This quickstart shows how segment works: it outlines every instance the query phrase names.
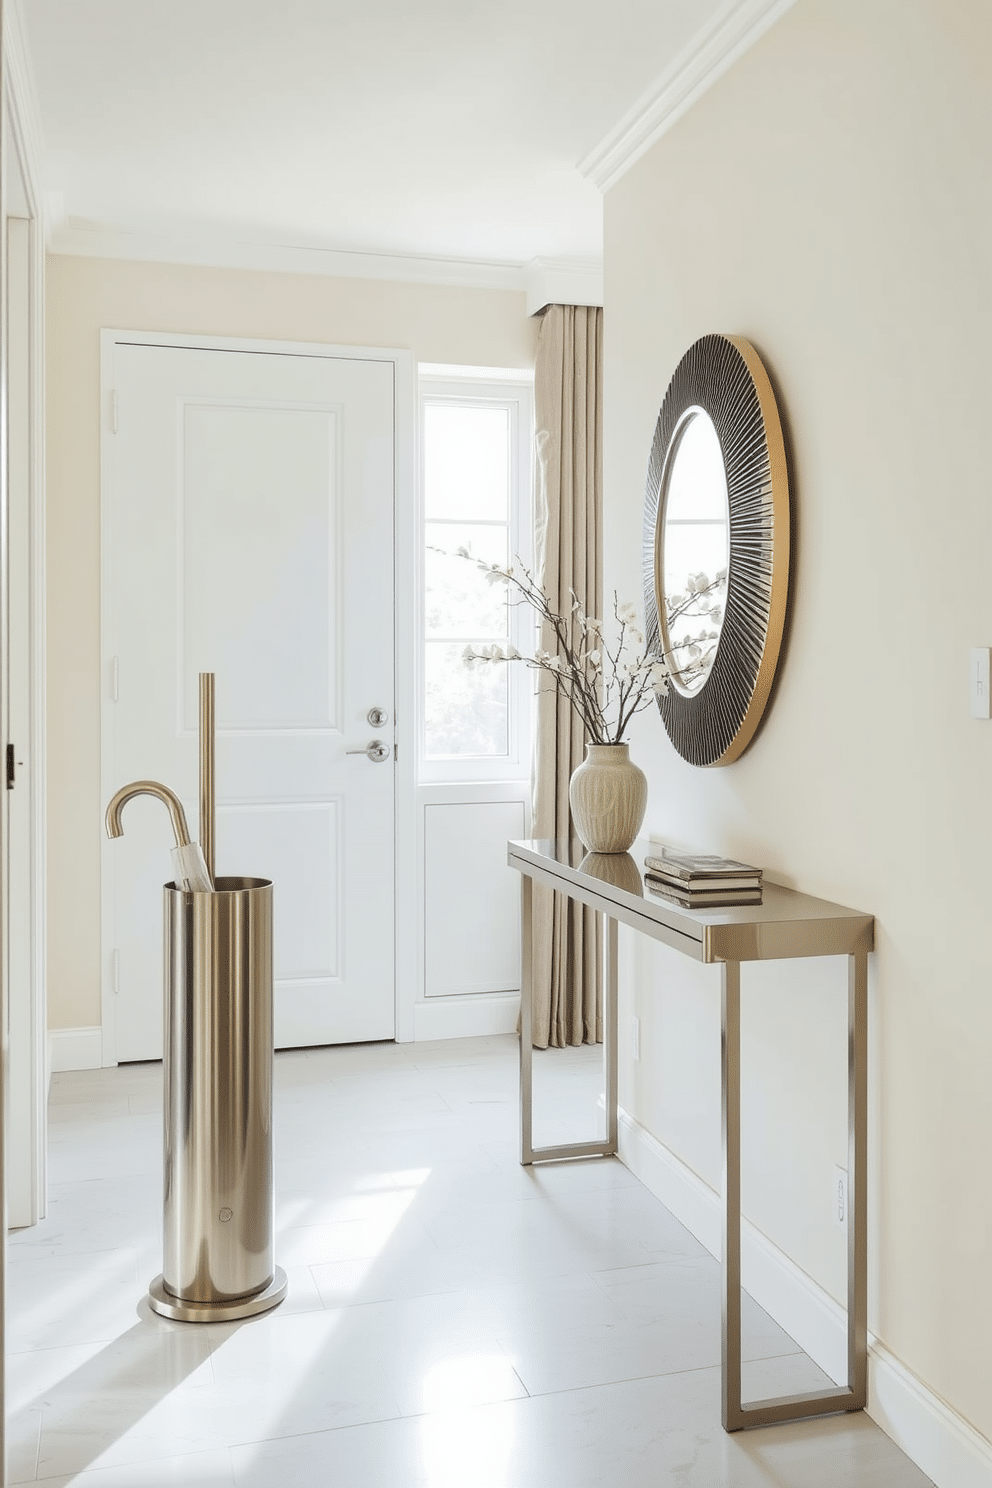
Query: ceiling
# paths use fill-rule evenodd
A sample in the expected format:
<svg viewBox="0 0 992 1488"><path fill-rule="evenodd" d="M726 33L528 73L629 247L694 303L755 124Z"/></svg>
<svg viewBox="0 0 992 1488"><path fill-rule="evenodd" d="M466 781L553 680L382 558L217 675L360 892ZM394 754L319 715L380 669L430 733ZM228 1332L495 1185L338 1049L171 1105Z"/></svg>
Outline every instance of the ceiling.
<svg viewBox="0 0 992 1488"><path fill-rule="evenodd" d="M19 0L36 102L42 183L58 224L71 232L143 234L522 267L535 259L595 267L602 254L601 188L578 167L661 79L672 77L731 14L770 7L751 0L423 0L41 0Z"/></svg>

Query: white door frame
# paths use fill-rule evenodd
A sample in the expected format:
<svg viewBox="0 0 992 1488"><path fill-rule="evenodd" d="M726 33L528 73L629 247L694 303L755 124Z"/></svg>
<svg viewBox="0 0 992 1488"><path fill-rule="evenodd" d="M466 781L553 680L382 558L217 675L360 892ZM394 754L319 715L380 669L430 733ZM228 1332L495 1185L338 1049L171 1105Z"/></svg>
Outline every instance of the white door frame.
<svg viewBox="0 0 992 1488"><path fill-rule="evenodd" d="M48 1083L46 980L45 697L44 296L45 259L44 228L33 99L19 20L12 7L3 7L3 236L5 320L8 293L19 311L10 365L4 365L5 417L16 417L18 449L10 449L17 462L9 557L18 579L10 621L11 724L22 765L16 787L25 793L11 819L10 853L18 869L18 914L11 928L10 953L17 974L9 991L9 1162L6 1175L8 1223L20 1227L38 1222L46 1212L47 1109ZM7 262L8 223L16 250Z"/></svg>
<svg viewBox="0 0 992 1488"><path fill-rule="evenodd" d="M397 756L395 810L395 961L396 1041L412 1041L416 990L416 837L413 798L414 770L414 627L416 530L415 505L415 441L416 421L415 366L412 351L313 343L104 329L101 336L101 572L110 568L108 505L111 481L116 345L123 344L369 360L392 364L394 379L394 622ZM112 845L103 837L101 865L102 1062L104 1066L117 1064L112 905ZM112 736L113 685L111 644L106 616L101 615L101 796L104 806L122 782L111 778L109 741Z"/></svg>

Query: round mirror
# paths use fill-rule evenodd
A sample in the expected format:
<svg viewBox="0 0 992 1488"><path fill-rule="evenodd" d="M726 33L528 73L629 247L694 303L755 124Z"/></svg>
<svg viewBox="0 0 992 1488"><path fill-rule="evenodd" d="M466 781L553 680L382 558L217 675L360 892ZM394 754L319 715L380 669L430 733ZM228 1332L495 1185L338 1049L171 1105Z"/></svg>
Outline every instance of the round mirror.
<svg viewBox="0 0 992 1488"><path fill-rule="evenodd" d="M682 694L693 695L706 683L718 647L724 614L729 554L729 509L727 483L719 437L710 416L698 407L686 412L672 441L663 484L655 566L657 610L664 649L668 657L674 685Z"/></svg>
<svg viewBox="0 0 992 1488"><path fill-rule="evenodd" d="M658 697L659 711L676 750L690 763L701 766L726 765L740 757L753 738L770 695L785 623L789 570L790 514L784 444L773 388L755 349L744 338L709 334L693 344L676 367L659 414L649 462L644 514L644 603L649 646L666 659L674 674L666 695Z"/></svg>

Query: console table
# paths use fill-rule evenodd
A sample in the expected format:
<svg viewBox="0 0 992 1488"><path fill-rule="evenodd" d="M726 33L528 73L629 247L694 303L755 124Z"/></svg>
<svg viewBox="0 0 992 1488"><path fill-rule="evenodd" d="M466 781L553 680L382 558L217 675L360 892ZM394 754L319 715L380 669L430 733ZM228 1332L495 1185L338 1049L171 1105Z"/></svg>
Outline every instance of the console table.
<svg viewBox="0 0 992 1488"><path fill-rule="evenodd" d="M646 840L634 844L631 854L586 854L580 844L533 840L508 842L508 864L521 873L522 959L520 1066L521 1163L613 1155L617 1153L617 926L621 922L697 961L721 966L722 1274L722 1420L727 1431L816 1415L864 1408L867 1388L867 1218L866 1214L867 1094L867 955L873 948L873 916L766 882L761 904L686 910L646 889L638 864L652 847ZM744 1404L741 1397L740 1078L740 963L828 955L848 956L848 1045L847 1386ZM538 881L606 916L604 998L607 1136L603 1142L580 1142L534 1148L532 1126L532 894Z"/></svg>

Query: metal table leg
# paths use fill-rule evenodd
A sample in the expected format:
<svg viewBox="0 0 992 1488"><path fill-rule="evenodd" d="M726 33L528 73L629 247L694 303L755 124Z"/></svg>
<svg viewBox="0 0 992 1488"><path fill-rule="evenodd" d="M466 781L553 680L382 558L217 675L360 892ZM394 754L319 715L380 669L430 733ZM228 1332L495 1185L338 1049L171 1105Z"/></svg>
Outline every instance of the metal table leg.
<svg viewBox="0 0 992 1488"><path fill-rule="evenodd" d="M848 1300L848 1383L856 1402L850 1408L863 1408L867 1400L867 1067L868 1029L867 994L867 952L861 952L848 958Z"/></svg>
<svg viewBox="0 0 992 1488"><path fill-rule="evenodd" d="M605 915L604 1017L604 1078L606 1118L607 1155L617 1154L618 1144L618 921Z"/></svg>
<svg viewBox="0 0 992 1488"><path fill-rule="evenodd" d="M527 875L521 875L521 968L520 1065L519 1097L520 1101L521 1164L528 1165L534 1162L532 1099L533 1090L532 1003L533 959L533 880Z"/></svg>
<svg viewBox="0 0 992 1488"><path fill-rule="evenodd" d="M722 1420L725 1431L739 1429L741 1401L741 1284L740 1261L740 963L728 962L721 965L721 1091L723 1211L722 1218L723 1293L722 1300L722 1381L723 1389Z"/></svg>
<svg viewBox="0 0 992 1488"><path fill-rule="evenodd" d="M730 961L721 965L721 1082L723 1224L722 1421L727 1431L816 1415L864 1409L867 1391L867 1178L867 952L859 952L849 957L848 996L848 1385L745 1404L741 1397L740 1146L740 963Z"/></svg>
<svg viewBox="0 0 992 1488"><path fill-rule="evenodd" d="M618 1005L618 925L615 919L606 916L604 996L604 1049L607 1134L605 1141L567 1143L535 1148L533 1144L533 993L532 974L533 922L533 880L525 873L521 878L521 957L520 1100L521 1164L581 1157L615 1155L618 1148L618 1054L617 1049Z"/></svg>

